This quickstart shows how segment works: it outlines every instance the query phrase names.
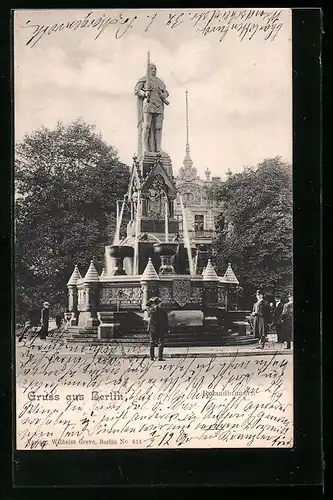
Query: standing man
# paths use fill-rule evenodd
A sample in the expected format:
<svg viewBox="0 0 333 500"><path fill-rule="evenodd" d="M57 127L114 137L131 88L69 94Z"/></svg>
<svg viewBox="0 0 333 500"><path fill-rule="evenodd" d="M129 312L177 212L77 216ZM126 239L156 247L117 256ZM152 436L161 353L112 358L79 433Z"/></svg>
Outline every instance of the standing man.
<svg viewBox="0 0 333 500"><path fill-rule="evenodd" d="M275 300L275 304L273 318L273 325L274 325L277 336L277 342L282 343L281 339L282 325L282 321L281 317L283 310L283 305L281 301L281 297L276 295Z"/></svg>
<svg viewBox="0 0 333 500"><path fill-rule="evenodd" d="M255 338L259 338L258 324L257 317L257 311L259 303L258 295L260 291L258 289L256 293L256 298L257 300L253 305L252 313L251 314L249 320L250 325L252 330L255 337Z"/></svg>
<svg viewBox="0 0 333 500"><path fill-rule="evenodd" d="M164 342L165 336L169 330L169 325L167 313L162 309L161 304L161 300L156 297L150 301L148 330L150 335L150 359L153 360L155 359L155 345L158 344L158 360L163 362L163 354Z"/></svg>
<svg viewBox="0 0 333 500"><path fill-rule="evenodd" d="M269 309L269 305L263 298L263 293L261 290L257 290L256 296L258 301L254 305L252 315L254 319L253 324L254 332L254 336L259 339L259 344L258 348L263 349L265 345L267 334L268 324L270 311Z"/></svg>
<svg viewBox="0 0 333 500"><path fill-rule="evenodd" d="M284 306L281 317L282 323L281 342L286 342L286 348L290 350L291 344L293 337L293 298L292 294L289 294L288 301Z"/></svg>
<svg viewBox="0 0 333 500"><path fill-rule="evenodd" d="M58 312L55 317L56 325L57 329L59 330L62 324L62 317L63 315L59 312Z"/></svg>
<svg viewBox="0 0 333 500"><path fill-rule="evenodd" d="M45 339L46 338L48 334L49 322L49 311L50 303L48 302L44 302L43 304L43 308L41 311L41 327L38 333L38 334L41 339Z"/></svg>
<svg viewBox="0 0 333 500"><path fill-rule="evenodd" d="M146 76L139 80L135 88L134 92L138 99L138 156L145 152L161 152L161 148L162 130L164 114L164 106L169 104L167 98L169 94L163 81L156 76L156 65L151 63L148 55L148 64Z"/></svg>

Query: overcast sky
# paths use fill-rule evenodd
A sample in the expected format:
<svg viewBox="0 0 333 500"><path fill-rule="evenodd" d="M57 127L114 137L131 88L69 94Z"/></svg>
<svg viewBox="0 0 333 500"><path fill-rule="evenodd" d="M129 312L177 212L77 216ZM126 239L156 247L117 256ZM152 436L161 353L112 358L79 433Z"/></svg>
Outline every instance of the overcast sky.
<svg viewBox="0 0 333 500"><path fill-rule="evenodd" d="M145 29L157 11L121 11L131 20L121 28L117 11L107 10L93 11L90 18L116 19L102 33L96 28L63 29L42 36L36 44L36 38L27 46L29 39L42 27L83 19L90 12L81 10L35 11L16 11L14 47L15 95L15 129L16 141L40 126L54 127L58 119L66 123L81 117L89 124L94 124L105 140L116 148L122 161L130 165L137 144L136 115L136 101L133 90L137 80L145 74L147 51L151 51L151 59L157 66L158 75L165 83L170 93L170 105L166 107L162 146L171 157L175 174L182 164L185 151L185 89L189 90L191 157L202 177L207 166L214 175L224 176L226 170L239 171L244 165L256 164L265 158L279 155L290 163L292 159L291 10L282 10L274 26L280 26L274 40L263 41L268 32L258 31L250 41L248 36L241 41L237 31L230 31L220 43L220 32L204 35L202 31L209 17L195 25L193 18L195 11L184 11L183 22L173 28L167 24L169 11L159 11L148 30ZM215 20L209 25L227 25L227 14L224 18ZM260 26L267 22L260 18L251 19ZM129 24L136 14L131 28L118 38Z"/></svg>

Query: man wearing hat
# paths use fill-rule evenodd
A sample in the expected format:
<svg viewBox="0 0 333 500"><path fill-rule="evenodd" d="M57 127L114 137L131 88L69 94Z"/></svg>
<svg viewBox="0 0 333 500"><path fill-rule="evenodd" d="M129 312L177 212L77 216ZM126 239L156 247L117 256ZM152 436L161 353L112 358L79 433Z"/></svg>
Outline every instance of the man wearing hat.
<svg viewBox="0 0 333 500"><path fill-rule="evenodd" d="M50 303L48 302L44 302L43 304L43 308L41 311L41 327L38 333L38 334L41 339L45 339L48 333L49 321L49 311Z"/></svg>
<svg viewBox="0 0 333 500"><path fill-rule="evenodd" d="M284 306L281 316L282 323L281 340L282 343L286 342L286 348L290 350L291 344L292 339L293 341L293 295L289 293L288 302Z"/></svg>
<svg viewBox="0 0 333 500"><path fill-rule="evenodd" d="M153 361L155 357L155 346L158 342L158 357L159 361L163 361L163 354L164 340L165 336L169 329L169 325L167 313L161 308L161 300L157 297L150 299L147 303L147 308L149 316L148 329L150 337L150 357Z"/></svg>
<svg viewBox="0 0 333 500"><path fill-rule="evenodd" d="M254 336L259 339L258 349L262 349L264 348L268 331L268 323L270 310L269 309L269 304L264 299L262 290L258 289L256 294L257 300L253 307L252 315L253 321Z"/></svg>

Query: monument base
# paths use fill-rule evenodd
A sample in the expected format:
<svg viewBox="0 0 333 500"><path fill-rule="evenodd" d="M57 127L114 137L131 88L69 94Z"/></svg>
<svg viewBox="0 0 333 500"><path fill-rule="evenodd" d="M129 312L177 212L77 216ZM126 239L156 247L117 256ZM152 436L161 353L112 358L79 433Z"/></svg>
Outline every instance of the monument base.
<svg viewBox="0 0 333 500"><path fill-rule="evenodd" d="M99 339L104 339L113 338L120 334L120 323L116 321L115 314L114 312L109 312L98 312L97 315L100 322L97 331L97 335Z"/></svg>
<svg viewBox="0 0 333 500"><path fill-rule="evenodd" d="M173 178L172 162L170 157L167 153L163 152L159 153L153 152L145 152L140 159L139 162L140 167L142 176L145 177L147 176L150 170L155 164L157 158L159 158L166 172L171 179Z"/></svg>
<svg viewBox="0 0 333 500"><path fill-rule="evenodd" d="M218 331L218 320L216 316L205 316L204 319L203 323L204 325L204 331L208 333L213 333L217 331Z"/></svg>

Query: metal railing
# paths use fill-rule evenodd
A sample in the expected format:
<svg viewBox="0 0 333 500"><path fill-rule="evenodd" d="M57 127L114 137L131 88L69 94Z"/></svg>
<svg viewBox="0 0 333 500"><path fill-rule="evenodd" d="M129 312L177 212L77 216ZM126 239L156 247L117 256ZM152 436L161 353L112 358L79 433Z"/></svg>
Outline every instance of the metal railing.
<svg viewBox="0 0 333 500"><path fill-rule="evenodd" d="M190 239L191 238L200 238L211 239L215 238L216 233L215 230L189 230Z"/></svg>

